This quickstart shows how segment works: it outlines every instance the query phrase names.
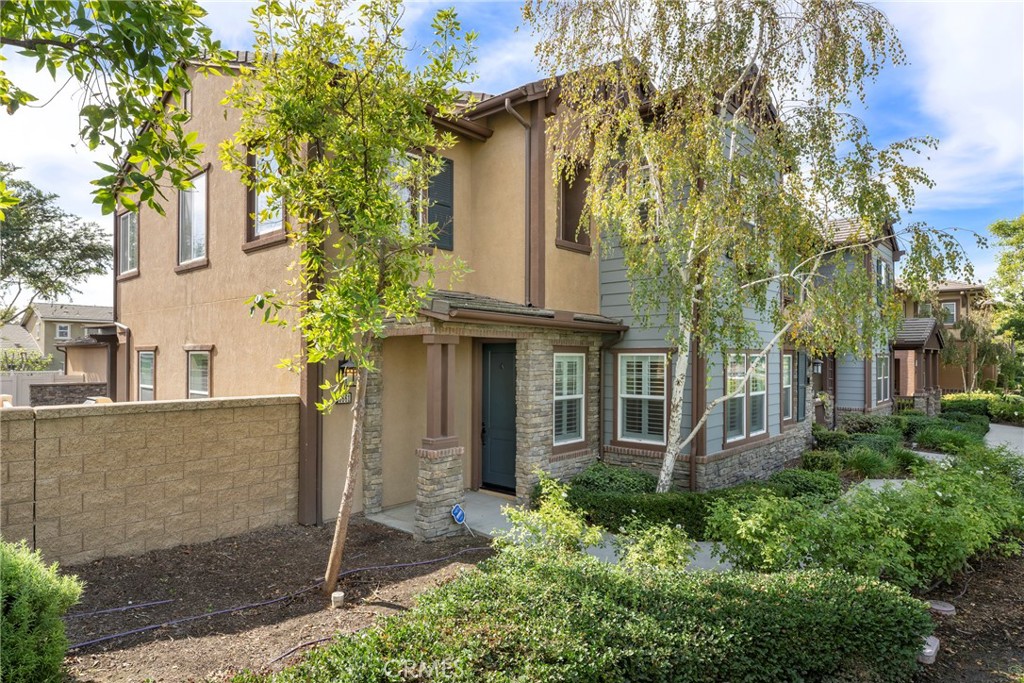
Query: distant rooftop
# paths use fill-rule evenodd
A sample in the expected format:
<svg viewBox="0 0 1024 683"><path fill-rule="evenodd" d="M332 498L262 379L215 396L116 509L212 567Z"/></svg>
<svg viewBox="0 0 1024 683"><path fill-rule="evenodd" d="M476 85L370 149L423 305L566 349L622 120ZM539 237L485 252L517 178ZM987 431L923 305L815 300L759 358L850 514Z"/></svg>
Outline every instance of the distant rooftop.
<svg viewBox="0 0 1024 683"><path fill-rule="evenodd" d="M0 327L0 349L5 350L22 350L28 352L40 352L41 350L36 341L28 331L23 327L14 323L8 323Z"/></svg>
<svg viewBox="0 0 1024 683"><path fill-rule="evenodd" d="M31 305L38 316L44 320L78 321L87 322L113 322L113 311L112 307L67 304L59 303L38 302Z"/></svg>

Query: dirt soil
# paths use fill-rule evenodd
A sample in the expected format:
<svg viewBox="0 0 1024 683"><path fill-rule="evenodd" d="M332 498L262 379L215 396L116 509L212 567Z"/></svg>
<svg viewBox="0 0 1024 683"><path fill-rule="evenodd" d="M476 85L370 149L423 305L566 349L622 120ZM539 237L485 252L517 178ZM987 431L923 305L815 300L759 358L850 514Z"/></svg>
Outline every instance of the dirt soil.
<svg viewBox="0 0 1024 683"><path fill-rule="evenodd" d="M987 558L976 563L976 571L965 574L950 585L936 589L922 597L951 602L957 609L956 615L951 617L936 617L937 626L935 635L940 639L940 648L935 664L922 668L917 680L923 682L987 682L1001 681L1024 682L1024 557L1009 558Z"/></svg>
<svg viewBox="0 0 1024 683"><path fill-rule="evenodd" d="M410 568L363 572L343 578L338 588L346 593L345 607L334 610L319 588L275 604L164 627L70 651L66 660L70 681L100 683L138 681L224 681L240 670L273 671L299 659L304 649L273 662L298 644L339 633L350 633L369 626L378 615L394 614L410 607L418 594L451 579L491 554L489 550L465 553L445 562ZM139 557L108 558L70 568L87 584L80 603L71 615L171 599L167 604L97 615L72 617L66 620L69 641L74 644L180 618L286 596L320 581L334 530L295 526L256 531L230 539L151 552ZM351 522L343 569L414 562L444 557L462 549L489 545L486 538L464 536L428 544L415 542L410 535L356 517Z"/></svg>

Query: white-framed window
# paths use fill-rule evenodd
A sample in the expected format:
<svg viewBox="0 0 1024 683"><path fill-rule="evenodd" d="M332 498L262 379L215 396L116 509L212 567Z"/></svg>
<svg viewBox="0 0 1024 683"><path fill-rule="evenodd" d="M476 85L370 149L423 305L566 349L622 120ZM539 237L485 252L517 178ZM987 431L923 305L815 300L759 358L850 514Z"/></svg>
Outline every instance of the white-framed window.
<svg viewBox="0 0 1024 683"><path fill-rule="evenodd" d="M877 354L875 360L876 402L881 402L890 400L891 396L890 389L891 385L890 376L890 357L886 354Z"/></svg>
<svg viewBox="0 0 1024 683"><path fill-rule="evenodd" d="M664 445L666 441L666 389L667 355L660 353L641 353L637 354L619 354L618 359L618 419L617 432L619 440Z"/></svg>
<svg viewBox="0 0 1024 683"><path fill-rule="evenodd" d="M204 171L191 179L192 188L179 191L179 209L178 228L179 236L178 259L179 265L204 258L207 254L206 244L207 230L207 173Z"/></svg>
<svg viewBox="0 0 1024 683"><path fill-rule="evenodd" d="M553 438L554 444L563 444L583 441L585 433L584 397L585 393L585 353L555 353L553 365L554 373L553 383L554 405Z"/></svg>
<svg viewBox="0 0 1024 683"><path fill-rule="evenodd" d="M791 420L793 416L793 355L789 353L784 353L781 358L782 366L781 371L782 377L781 382L782 420Z"/></svg>
<svg viewBox="0 0 1024 683"><path fill-rule="evenodd" d="M188 351L188 399L208 398L210 394L210 351Z"/></svg>
<svg viewBox="0 0 1024 683"><path fill-rule="evenodd" d="M766 358L755 354L735 353L727 355L726 366L726 395L738 394L726 400L725 431L726 442L736 441L766 433L767 429L767 394L768 388ZM753 370L746 386L742 388L745 375L752 364Z"/></svg>
<svg viewBox="0 0 1024 683"><path fill-rule="evenodd" d="M155 352L151 351L138 351L138 401L151 401L155 399Z"/></svg>
<svg viewBox="0 0 1024 683"><path fill-rule="evenodd" d="M138 212L126 212L119 215L118 220L118 238L119 242L118 265L118 274L122 275L128 273L136 271L138 267Z"/></svg>
<svg viewBox="0 0 1024 683"><path fill-rule="evenodd" d="M56 324L56 332L55 339L70 339L71 335L71 324Z"/></svg>
<svg viewBox="0 0 1024 683"><path fill-rule="evenodd" d="M276 200L263 188L257 186L250 190L251 194L251 232L250 237L254 238L282 230L284 225L282 208L280 200ZM262 173L269 175L277 175L279 168L275 154L257 150L250 156L251 164Z"/></svg>
<svg viewBox="0 0 1024 683"><path fill-rule="evenodd" d="M954 325L957 321L957 305L955 301L945 301L940 303L943 313L943 324L948 325Z"/></svg>

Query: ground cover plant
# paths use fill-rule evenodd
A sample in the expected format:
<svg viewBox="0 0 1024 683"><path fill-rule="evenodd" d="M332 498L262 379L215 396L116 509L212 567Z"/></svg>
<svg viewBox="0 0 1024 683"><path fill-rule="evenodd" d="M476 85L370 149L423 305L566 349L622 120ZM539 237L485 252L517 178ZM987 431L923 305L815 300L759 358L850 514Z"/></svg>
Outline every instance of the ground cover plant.
<svg viewBox="0 0 1024 683"><path fill-rule="evenodd" d="M893 585L840 572L816 570L772 574L685 572L679 564L631 563L609 564L575 550L591 531L566 502L567 491L555 484L547 487L539 509L522 512L510 537L498 541L498 555L451 582L422 596L416 607L357 635L339 637L331 646L311 652L302 662L270 677L242 673L235 683L310 681L436 680L441 681L649 681L908 680L913 674L922 637L933 629L924 605ZM555 527L580 533L575 542L547 541L532 530ZM676 543L678 535L660 535L650 542L663 549Z"/></svg>
<svg viewBox="0 0 1024 683"><path fill-rule="evenodd" d="M784 498L812 495L833 501L839 495L841 488L839 478L834 473L787 470L777 473L765 481L752 482L707 492L673 491L666 493L654 493L655 478L651 475L629 468L596 463L571 480L566 492L567 500L574 507L582 511L589 523L617 533L628 524L636 520L651 524L679 525L691 538L701 540L706 538L705 521L713 501L721 499L746 499L770 492Z"/></svg>
<svg viewBox="0 0 1024 683"><path fill-rule="evenodd" d="M0 540L0 603L2 610L0 621L0 679L8 683L60 680L65 652L68 646L62 616L77 602L83 587L76 577L59 574L56 564L46 565L38 551L31 551L23 541L13 544Z"/></svg>
<svg viewBox="0 0 1024 683"><path fill-rule="evenodd" d="M884 579L908 588L924 587L937 580L949 579L977 554L988 551L1021 552L1020 532L1024 531L1024 464L1009 452L974 444L966 447L943 463L917 467L914 478L900 488L888 487L879 492L858 486L830 505L808 498L784 499L767 492L757 498L714 502L707 521L708 535L720 541L716 552L739 568L760 571L780 571L803 567L832 568Z"/></svg>

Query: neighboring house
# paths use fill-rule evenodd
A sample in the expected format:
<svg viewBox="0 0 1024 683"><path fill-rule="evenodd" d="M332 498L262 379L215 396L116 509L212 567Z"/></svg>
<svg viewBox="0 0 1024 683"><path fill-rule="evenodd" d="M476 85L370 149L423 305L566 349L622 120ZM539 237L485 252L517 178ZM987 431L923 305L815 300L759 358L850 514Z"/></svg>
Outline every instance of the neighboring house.
<svg viewBox="0 0 1024 683"><path fill-rule="evenodd" d="M113 324L113 309L108 307L39 302L35 302L24 312L20 324L35 340L44 355L52 355L53 359L50 369L65 372L66 368L65 355L61 347L72 340L88 337L87 328Z"/></svg>
<svg viewBox="0 0 1024 683"><path fill-rule="evenodd" d="M835 426L841 413L852 412L889 414L894 410L894 364L893 339L870 339L869 343L871 352L866 359L852 354L829 354L813 360L811 385L814 396L815 421L830 426ZM842 219L830 223L832 238L836 246L852 247L841 252L841 268L865 268L883 293L892 293L894 286L894 263L903 255L891 225L885 225L881 239L866 239L866 232L856 221ZM822 270L825 277L840 264L830 262Z"/></svg>
<svg viewBox="0 0 1024 683"><path fill-rule="evenodd" d="M961 345L967 343L961 340L961 330L957 327L966 317L989 306L991 299L983 285L954 280L947 280L936 284L929 301L918 301L908 296L904 298L904 313L907 318L927 318L936 320L944 332L943 336L947 344ZM977 369L973 354L968 353L966 366L948 365L939 360L935 387L946 393L964 391L964 377L971 378L976 372L980 372L979 381L996 380L999 367L992 365Z"/></svg>
<svg viewBox="0 0 1024 683"><path fill-rule="evenodd" d="M17 352L29 354L34 353L41 353L41 348L35 338L23 326L13 323L8 323L0 326L0 350Z"/></svg>

